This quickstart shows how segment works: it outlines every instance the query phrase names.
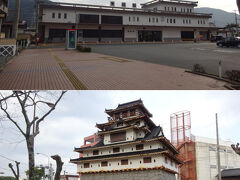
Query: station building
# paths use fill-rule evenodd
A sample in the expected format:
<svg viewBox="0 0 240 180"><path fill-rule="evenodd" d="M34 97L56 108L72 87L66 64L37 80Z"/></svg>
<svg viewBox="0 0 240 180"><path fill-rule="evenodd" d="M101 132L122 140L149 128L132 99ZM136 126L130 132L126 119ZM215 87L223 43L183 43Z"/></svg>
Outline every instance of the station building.
<svg viewBox="0 0 240 180"><path fill-rule="evenodd" d="M81 180L91 180L102 179L115 180L113 179L123 180L127 179L132 180L136 179L140 180L144 180L147 178L155 180L155 179L176 180L176 174L178 174L178 166L184 162L177 157L179 153L177 150L164 135L162 127L156 125L151 119L152 115L146 108L141 100L137 100L129 103L120 104L114 109L107 109L105 112L109 115L108 122L101 124L96 124L96 126L99 130L97 134L100 139L97 144L90 146L83 146L79 148L75 148L74 150L79 153L79 158L70 160L70 162L77 164L77 171L81 176Z"/></svg>
<svg viewBox="0 0 240 180"><path fill-rule="evenodd" d="M211 14L197 13L194 12L194 8L198 6L198 2L178 0L155 0L142 4L140 9L134 2L131 8L127 7L125 2L122 2L120 7L115 6L115 2L111 1L109 6L102 6L96 5L63 3L44 0L40 2L40 13L39 30L41 40L47 42L65 42L66 29L77 29L78 33L78 42L124 42L173 41L192 40L196 39L203 40L208 40L211 33L216 28L209 23L209 21L212 16Z"/></svg>

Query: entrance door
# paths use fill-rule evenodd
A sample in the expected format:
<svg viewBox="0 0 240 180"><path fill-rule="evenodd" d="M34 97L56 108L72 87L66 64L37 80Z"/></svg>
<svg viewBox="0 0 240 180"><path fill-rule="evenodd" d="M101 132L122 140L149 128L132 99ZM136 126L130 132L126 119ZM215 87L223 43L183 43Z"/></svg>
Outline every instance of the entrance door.
<svg viewBox="0 0 240 180"><path fill-rule="evenodd" d="M194 40L194 31L181 31L181 39L184 40L188 41L191 40L189 41Z"/></svg>
<svg viewBox="0 0 240 180"><path fill-rule="evenodd" d="M158 41L162 41L162 31L152 31L145 30L141 31L138 31L138 41L141 42L145 41L148 42Z"/></svg>

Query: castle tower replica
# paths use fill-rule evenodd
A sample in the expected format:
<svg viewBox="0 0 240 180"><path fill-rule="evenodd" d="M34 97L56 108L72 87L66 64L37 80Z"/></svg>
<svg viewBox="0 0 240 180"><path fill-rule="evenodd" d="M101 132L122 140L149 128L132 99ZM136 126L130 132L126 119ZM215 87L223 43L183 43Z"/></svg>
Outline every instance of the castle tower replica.
<svg viewBox="0 0 240 180"><path fill-rule="evenodd" d="M179 152L176 149L164 135L162 128L156 125L151 119L152 115L146 108L141 100L135 101L123 104L119 104L116 109L107 109L105 112L109 115L108 122L101 124L96 124L96 126L99 130L97 134L101 140L96 145L88 147L75 148L75 151L82 154L82 157L75 159L71 159L71 162L77 164L77 172L82 175L80 180L144 180L148 179L155 180L176 180L176 175L178 172L178 165L182 163L182 162L177 156Z"/></svg>

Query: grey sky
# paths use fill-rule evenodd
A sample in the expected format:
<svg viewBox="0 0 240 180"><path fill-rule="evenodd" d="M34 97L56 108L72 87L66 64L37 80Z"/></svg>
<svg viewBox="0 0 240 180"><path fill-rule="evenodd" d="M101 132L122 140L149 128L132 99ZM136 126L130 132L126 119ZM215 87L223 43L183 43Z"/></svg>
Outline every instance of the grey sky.
<svg viewBox="0 0 240 180"><path fill-rule="evenodd" d="M158 125L160 124L163 128L165 135L170 139L170 114L183 110L187 110L191 111L192 125L192 134L200 136L210 137L215 138L215 113L217 112L219 115L220 136L222 140L230 139L235 143L239 141L240 113L239 109L240 105L240 92L235 91L68 91L56 109L41 126L40 133L35 142L36 148L35 152L39 152L48 155L59 154L64 158L65 164L63 169L72 174L76 173L76 167L72 164L68 164L69 158L78 158L78 154L73 152L74 147L79 147L83 142L83 137L90 135L98 130L95 127L96 122L102 123L107 121L107 116L104 112L105 108L115 108L119 103L123 103L141 98L148 109L153 115L152 120ZM25 142L16 144L12 142L20 141L23 139L18 132L12 129L10 124L3 121L0 125L0 154L21 162L21 175L23 176L24 172L27 168L27 154ZM0 156L0 171L11 174L6 165L10 162ZM47 158L41 155L36 155L36 164L47 164Z"/></svg>
<svg viewBox="0 0 240 180"><path fill-rule="evenodd" d="M225 10L225 11L232 12L237 9L236 0L198 0L199 6L200 7L208 7ZM113 1L111 0L53 0L51 1L69 2L81 3L88 4L106 5L109 5L110 1ZM112 0L116 2L116 6L120 6L121 4L121 2L127 2L127 6L130 7L133 2L137 3L138 7L140 7L140 4L143 3L150 1L148 0Z"/></svg>

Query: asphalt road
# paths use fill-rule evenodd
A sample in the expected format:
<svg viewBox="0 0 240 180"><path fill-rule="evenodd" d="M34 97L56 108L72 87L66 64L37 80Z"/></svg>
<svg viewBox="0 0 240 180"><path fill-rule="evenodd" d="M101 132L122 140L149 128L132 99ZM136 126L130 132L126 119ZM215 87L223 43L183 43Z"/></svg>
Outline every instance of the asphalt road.
<svg viewBox="0 0 240 180"><path fill-rule="evenodd" d="M120 57L125 58L142 61L159 64L177 67L188 69L192 69L194 64L199 64L204 67L205 71L210 74L218 74L218 64L220 60L222 63L222 69L224 73L227 70L240 70L240 48L221 48L217 47L215 43L178 43L176 44L138 44L128 45L124 44L118 45L90 45L93 51L98 53Z"/></svg>

